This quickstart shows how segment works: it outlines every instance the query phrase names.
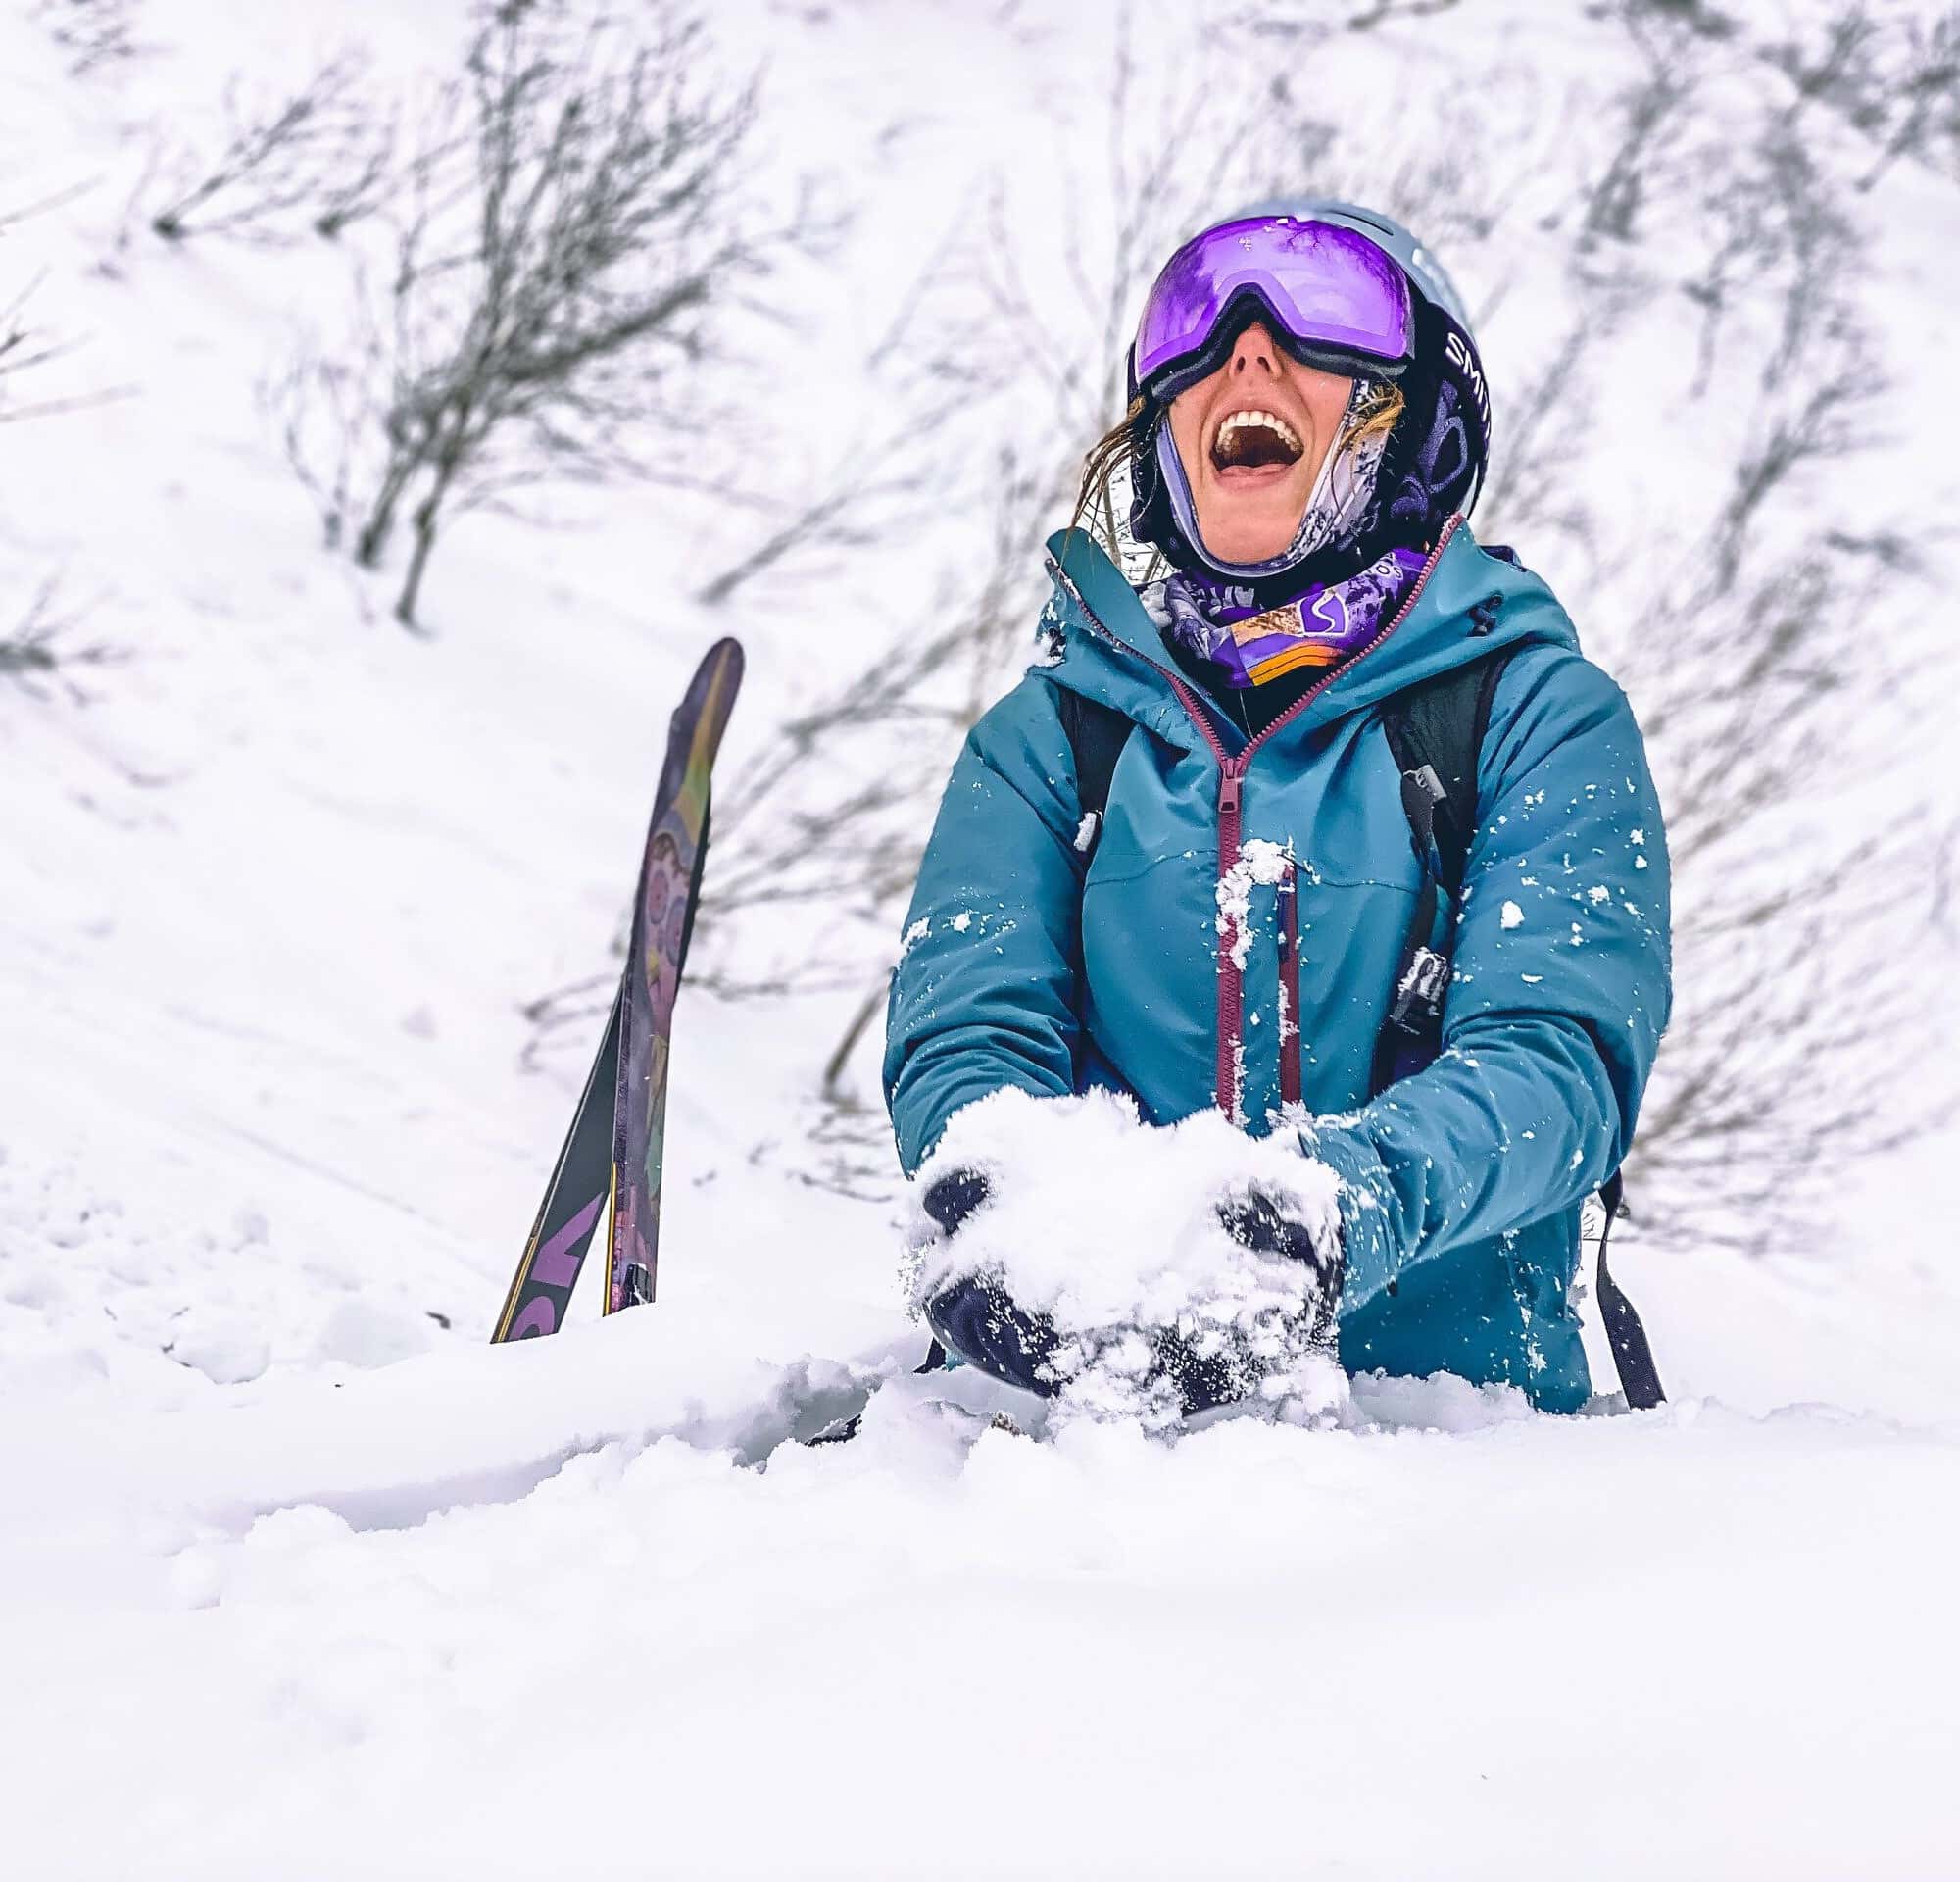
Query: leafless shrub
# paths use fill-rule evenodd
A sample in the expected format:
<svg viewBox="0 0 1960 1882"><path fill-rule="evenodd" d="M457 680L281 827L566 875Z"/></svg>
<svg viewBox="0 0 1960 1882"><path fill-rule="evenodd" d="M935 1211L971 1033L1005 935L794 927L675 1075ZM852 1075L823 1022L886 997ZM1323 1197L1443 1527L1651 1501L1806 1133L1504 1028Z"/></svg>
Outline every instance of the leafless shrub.
<svg viewBox="0 0 1960 1882"><path fill-rule="evenodd" d="M1857 129L1874 146L1874 157L1856 186L1868 191L1893 164L1907 158L1960 176L1960 7L1880 14L1856 2L1826 16L1812 38L1793 36L1766 47L1763 55L1788 76L1795 91L1795 109L1818 103Z"/></svg>
<svg viewBox="0 0 1960 1882"><path fill-rule="evenodd" d="M29 304L46 279L45 274L36 276L0 307L0 423L52 416L126 397L134 389L126 386L104 388L24 402L20 397L20 384L26 374L66 357L82 343L77 338L56 334L34 323L28 313ZM24 221L66 203L84 193L90 184L82 183L0 214L0 237Z"/></svg>
<svg viewBox="0 0 1960 1882"><path fill-rule="evenodd" d="M368 308L368 297L358 290L353 299L358 313L354 330L329 350L311 340L299 348L282 370L260 382L259 404L275 424L288 466L314 502L320 519L323 546L332 552L345 548L358 520L363 445L384 430L388 385L387 338L359 315ZM365 278L357 263L355 279Z"/></svg>
<svg viewBox="0 0 1960 1882"><path fill-rule="evenodd" d="M1839 17L1830 59L1788 73L1789 93L1751 88L1752 110L1737 113L1737 65L1766 58L1743 34L1632 0L1617 15L1649 55L1647 75L1627 90L1613 164L1618 273L1575 272L1583 287L1562 375L1565 430L1587 429L1586 357L1621 326L1629 301L1684 292L1701 313L1696 396L1749 419L1723 488L1695 530L1668 554L1632 541L1574 607L1614 628L1608 663L1636 700L1664 796L1675 880L1676 1014L1642 1118L1632 1170L1644 1225L1673 1241L1801 1242L1820 1217L1818 1203L1854 1160L1927 1127L1940 1108L1912 1075L1936 907L1928 858L1948 850L1925 806L1888 794L1864 820L1844 816L1845 779L1872 773L1855 728L1891 691L1890 637L1855 627L1904 613L1934 519L1909 516L1876 538L1814 524L1817 509L1885 463L1873 416L1887 388L1874 362L1864 238L1848 198L1859 184L1808 122L1874 42L1858 14ZM1529 544L1534 491L1513 481L1501 528ZM1566 524L1596 549L1615 537L1614 520L1583 507ZM1720 114L1687 109L1701 87L1726 85ZM1594 320L1588 296L1613 295Z"/></svg>
<svg viewBox="0 0 1960 1882"><path fill-rule="evenodd" d="M555 989L524 1003L519 1011L531 1030L520 1055L520 1065L525 1071L539 1070L554 1048L564 1043L572 1049L589 1049L596 1023L610 1014L619 982L626 947L626 924L622 922L612 949L620 964Z"/></svg>
<svg viewBox="0 0 1960 1882"><path fill-rule="evenodd" d="M1367 33L1377 26L1404 20L1419 20L1454 10L1462 0L1370 0L1363 10L1346 16L1327 10L1304 15L1286 13L1262 5L1227 21L1227 26L1256 39L1282 39L1295 46L1309 45L1339 32Z"/></svg>
<svg viewBox="0 0 1960 1882"><path fill-rule="evenodd" d="M0 422L32 415L41 407L24 407L17 402L22 375L62 356L73 344L56 339L30 323L27 308L44 277L39 275L19 290L11 301L0 303ZM0 213L0 236L47 205L33 204Z"/></svg>
<svg viewBox="0 0 1960 1882"><path fill-rule="evenodd" d="M709 350L709 312L761 277L809 225L767 226L742 197L741 159L757 114L755 85L717 89L701 79L709 49L701 21L666 4L651 8L637 37L604 16L584 20L543 0L510 0L486 14L459 79L423 119L434 126L410 165L380 310L370 322L375 382L338 392L338 423L359 422L362 435L341 441L354 469L313 477L360 566L378 567L406 520L413 542L396 616L412 626L429 558L447 518L543 478L593 480L649 471L648 444L696 417L683 372ZM288 427L301 456L315 458L302 421Z"/></svg>
<svg viewBox="0 0 1960 1882"><path fill-rule="evenodd" d="M1608 160L1585 188L1576 248L1582 258L1592 258L1602 244L1631 244L1656 189L1665 179L1667 167L1683 129L1698 73L1682 51L1680 31L1658 35L1644 29L1644 6L1630 12L1627 34L1642 65L1642 75L1623 95L1616 141Z"/></svg>
<svg viewBox="0 0 1960 1882"><path fill-rule="evenodd" d="M1449 11L1460 4L1460 0L1371 0L1366 9L1348 18L1344 24L1348 31L1364 32L1382 25L1400 20L1420 20Z"/></svg>
<svg viewBox="0 0 1960 1882"><path fill-rule="evenodd" d="M0 422L30 416L42 408L13 403L21 375L54 360L70 349L68 344L53 339L29 323L26 309L39 280L23 289L12 302L0 307Z"/></svg>
<svg viewBox="0 0 1960 1882"><path fill-rule="evenodd" d="M0 677L37 698L46 698L51 688L62 690L74 703L83 703L88 695L75 679L76 670L116 664L126 656L104 643L76 641L77 618L62 613L57 606L60 583L51 576L31 598L19 621L0 637Z"/></svg>
<svg viewBox="0 0 1960 1882"><path fill-rule="evenodd" d="M134 33L139 0L39 0L37 16L48 27L55 42L69 54L71 71L77 75L134 57L139 49Z"/></svg>
<svg viewBox="0 0 1960 1882"><path fill-rule="evenodd" d="M0 425L76 411L131 395L132 387L109 387L25 402L19 395L19 384L25 375L66 356L78 348L79 340L56 335L29 322L27 306L41 282L37 278L0 309Z"/></svg>
<svg viewBox="0 0 1960 1882"><path fill-rule="evenodd" d="M356 55L341 54L320 67L297 90L267 103L250 101L236 82L226 88L222 108L224 142L215 156L185 158L168 200L149 217L152 232L172 244L211 234L268 242L289 241L307 230L331 238L381 206L393 169L393 122L377 122L367 97L367 65Z"/></svg>
<svg viewBox="0 0 1960 1882"><path fill-rule="evenodd" d="M1631 638L1614 664L1638 702L1664 798L1675 877L1676 1014L1642 1125L1634 1163L1645 1216L1664 1235L1754 1247L1802 1232L1822 1192L1856 1158L1914 1134L1938 1114L1906 1073L1922 1014L1932 905L1925 860L1941 846L1926 806L1886 792L1861 820L1845 817L1846 779L1871 772L1845 723L1871 676L1840 671L1847 623L1882 619L1902 606L1901 571L1865 546L1824 535L1812 550L1759 549L1740 519L1805 503L1804 484L1841 454L1815 438L1793 449L1748 454L1735 469L1736 495L1645 606L1650 620L1672 616L1690 631L1718 622L1713 640L1697 649L1669 634L1665 651L1643 650Z"/></svg>

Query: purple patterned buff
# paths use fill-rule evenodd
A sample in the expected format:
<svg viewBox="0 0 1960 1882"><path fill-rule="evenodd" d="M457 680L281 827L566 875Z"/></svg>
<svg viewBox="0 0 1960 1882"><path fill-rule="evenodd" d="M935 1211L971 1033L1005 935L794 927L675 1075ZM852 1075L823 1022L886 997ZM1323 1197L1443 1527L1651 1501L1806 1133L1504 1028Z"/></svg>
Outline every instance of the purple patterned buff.
<svg viewBox="0 0 1960 1882"><path fill-rule="evenodd" d="M1218 669L1223 685L1243 691L1302 669L1330 669L1344 663L1367 645L1393 617L1425 567L1426 556L1413 549L1396 548L1343 581L1311 584L1298 597L1278 607L1259 610L1250 587L1188 572L1177 572L1144 597L1168 639L1191 655Z"/></svg>

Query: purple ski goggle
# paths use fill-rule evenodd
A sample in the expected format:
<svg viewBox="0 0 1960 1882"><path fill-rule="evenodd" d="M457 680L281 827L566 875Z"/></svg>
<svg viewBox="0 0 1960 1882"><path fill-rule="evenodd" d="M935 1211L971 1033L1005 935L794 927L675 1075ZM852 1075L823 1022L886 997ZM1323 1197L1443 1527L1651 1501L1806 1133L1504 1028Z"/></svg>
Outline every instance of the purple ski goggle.
<svg viewBox="0 0 1960 1882"><path fill-rule="evenodd" d="M1273 322L1274 337L1303 364L1394 379L1413 356L1413 321L1408 281L1397 265L1366 237L1337 224L1270 215L1230 222L1203 231L1174 253L1150 290L1132 353L1134 387L1162 400L1221 366L1243 322L1227 316L1251 313L1245 303L1255 302Z"/></svg>

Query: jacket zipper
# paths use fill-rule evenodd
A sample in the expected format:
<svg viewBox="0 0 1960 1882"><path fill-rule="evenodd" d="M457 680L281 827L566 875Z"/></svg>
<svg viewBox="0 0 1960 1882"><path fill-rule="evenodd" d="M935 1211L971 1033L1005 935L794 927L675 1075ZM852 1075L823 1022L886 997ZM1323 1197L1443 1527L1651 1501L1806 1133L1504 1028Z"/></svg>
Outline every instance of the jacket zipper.
<svg viewBox="0 0 1960 1882"><path fill-rule="evenodd" d="M1302 1071L1299 1020L1300 1002L1299 934L1298 914L1298 874L1297 861L1289 856L1285 878L1280 890L1282 916L1279 1020L1280 1097L1283 1108L1302 1104Z"/></svg>
<svg viewBox="0 0 1960 1882"><path fill-rule="evenodd" d="M1346 664L1331 670L1234 756L1227 753L1208 717L1182 676L1123 642L1102 622L1074 583L1062 575L1082 612L1107 642L1151 667L1166 679L1218 763L1218 880L1225 880L1242 858L1242 791L1250 764L1264 742L1298 717L1336 679L1347 674L1383 644L1405 621L1462 519L1459 513L1447 520L1406 598L1393 619ZM1240 941L1236 922L1228 916L1218 937L1216 1102L1235 1126L1244 1127L1242 1044L1244 1000L1243 974L1235 960ZM1297 1011L1289 1016L1297 1026L1299 1016Z"/></svg>

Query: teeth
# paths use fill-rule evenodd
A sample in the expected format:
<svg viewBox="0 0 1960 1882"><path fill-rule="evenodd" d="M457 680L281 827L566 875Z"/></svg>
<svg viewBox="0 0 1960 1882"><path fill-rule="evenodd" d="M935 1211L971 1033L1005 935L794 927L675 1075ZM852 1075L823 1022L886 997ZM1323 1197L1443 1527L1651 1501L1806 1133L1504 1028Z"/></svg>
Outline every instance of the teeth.
<svg viewBox="0 0 1960 1882"><path fill-rule="evenodd" d="M1236 430L1258 425L1273 430L1297 456L1303 454L1303 447L1297 433L1284 420L1269 412L1250 409L1232 413L1218 426L1217 442L1221 447Z"/></svg>

